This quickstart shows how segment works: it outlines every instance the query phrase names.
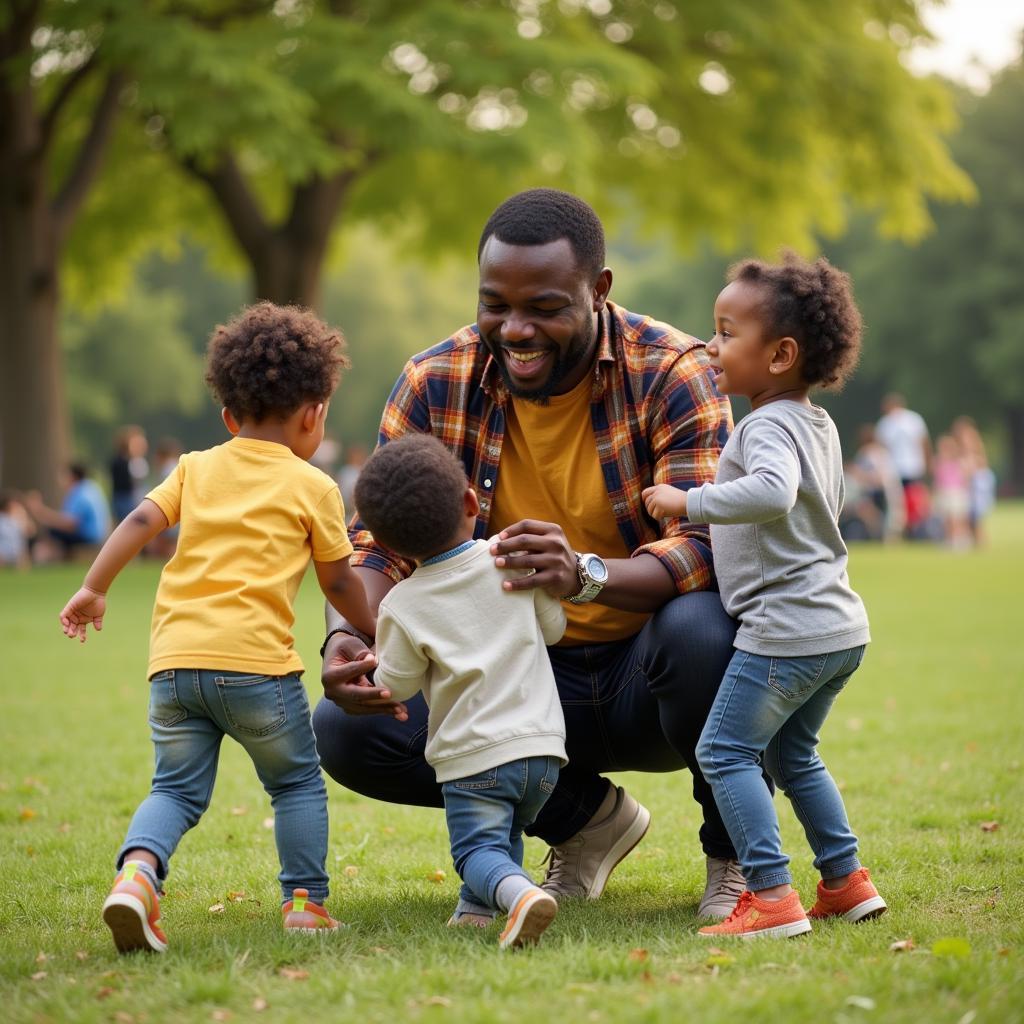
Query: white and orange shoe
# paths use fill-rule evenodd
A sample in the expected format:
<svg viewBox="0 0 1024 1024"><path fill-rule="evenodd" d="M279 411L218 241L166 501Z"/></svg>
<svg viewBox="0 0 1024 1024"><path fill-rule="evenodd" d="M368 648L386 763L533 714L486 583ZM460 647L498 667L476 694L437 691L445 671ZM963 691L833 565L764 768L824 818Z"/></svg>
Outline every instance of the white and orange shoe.
<svg viewBox="0 0 1024 1024"><path fill-rule="evenodd" d="M293 892L293 898L282 905L283 926L285 930L303 933L317 933L339 929L340 922L332 918L323 906L309 899L307 889L297 887Z"/></svg>
<svg viewBox="0 0 1024 1024"><path fill-rule="evenodd" d="M536 943L542 934L552 922L558 911L558 903L552 896L539 887L533 886L523 892L510 911L505 928L499 935L499 949L517 948Z"/></svg>
<svg viewBox="0 0 1024 1024"><path fill-rule="evenodd" d="M167 939L160 927L159 897L152 883L137 861L127 861L122 867L102 908L102 916L112 933L115 945L121 954L140 950L163 953L167 948Z"/></svg>

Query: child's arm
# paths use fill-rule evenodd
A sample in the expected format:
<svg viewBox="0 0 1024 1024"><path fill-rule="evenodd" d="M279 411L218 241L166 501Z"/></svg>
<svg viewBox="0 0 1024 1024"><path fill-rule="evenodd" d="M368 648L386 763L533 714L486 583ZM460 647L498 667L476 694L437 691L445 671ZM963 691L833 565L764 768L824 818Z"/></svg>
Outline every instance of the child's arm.
<svg viewBox="0 0 1024 1024"><path fill-rule="evenodd" d="M60 615L63 632L70 638L77 637L85 643L87 626L90 622L97 631L101 629L106 606L105 595L113 581L126 564L140 552L144 546L168 526L168 520L157 504L146 498L119 524L104 544L86 575L83 585L67 603Z"/></svg>
<svg viewBox="0 0 1024 1024"><path fill-rule="evenodd" d="M391 692L392 699L400 701L408 700L423 688L428 676L429 662L421 649L415 644L407 631L386 607L381 612L378 622L377 641L378 666L374 672L374 685Z"/></svg>
<svg viewBox="0 0 1024 1024"><path fill-rule="evenodd" d="M649 515L656 519L675 517L686 517L687 507L687 491L676 487L670 484L658 484L644 489L641 496Z"/></svg>
<svg viewBox="0 0 1024 1024"><path fill-rule="evenodd" d="M541 588L535 588L533 592L535 599L535 608L544 641L547 646L551 646L557 643L564 634L567 622L565 612L561 602Z"/></svg>
<svg viewBox="0 0 1024 1024"><path fill-rule="evenodd" d="M350 565L349 556L330 562L313 561L321 590L332 606L354 627L371 638L376 634L376 619L369 606L363 584Z"/></svg>

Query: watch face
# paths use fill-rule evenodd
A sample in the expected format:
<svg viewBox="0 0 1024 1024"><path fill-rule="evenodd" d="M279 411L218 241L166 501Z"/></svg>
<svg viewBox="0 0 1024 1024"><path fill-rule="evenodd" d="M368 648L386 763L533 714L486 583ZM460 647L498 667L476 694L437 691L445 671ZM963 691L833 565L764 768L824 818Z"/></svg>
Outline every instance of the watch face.
<svg viewBox="0 0 1024 1024"><path fill-rule="evenodd" d="M586 572L595 582L600 583L606 582L608 575L608 570L606 565L602 559L595 555L591 555L584 561L584 568Z"/></svg>

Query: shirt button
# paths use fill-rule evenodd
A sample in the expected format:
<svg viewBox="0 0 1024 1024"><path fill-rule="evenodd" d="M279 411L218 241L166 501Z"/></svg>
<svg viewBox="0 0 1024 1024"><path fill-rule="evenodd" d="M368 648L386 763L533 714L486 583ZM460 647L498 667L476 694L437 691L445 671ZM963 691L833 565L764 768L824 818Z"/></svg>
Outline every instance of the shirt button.
<svg viewBox="0 0 1024 1024"><path fill-rule="evenodd" d="M484 480L483 484L485 488L490 488L492 484L491 478L490 480L489 478Z"/></svg>

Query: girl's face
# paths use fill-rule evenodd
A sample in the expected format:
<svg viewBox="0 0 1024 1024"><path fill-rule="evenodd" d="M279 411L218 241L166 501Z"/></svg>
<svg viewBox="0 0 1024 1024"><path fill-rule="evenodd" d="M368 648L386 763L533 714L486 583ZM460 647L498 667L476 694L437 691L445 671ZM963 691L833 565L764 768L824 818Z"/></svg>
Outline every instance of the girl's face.
<svg viewBox="0 0 1024 1024"><path fill-rule="evenodd" d="M776 385L777 377L770 369L775 351L762 320L766 296L763 288L746 282L734 281L725 287L717 298L714 311L715 334L706 347L715 375L716 384L721 394L745 396L756 404L758 397Z"/></svg>

